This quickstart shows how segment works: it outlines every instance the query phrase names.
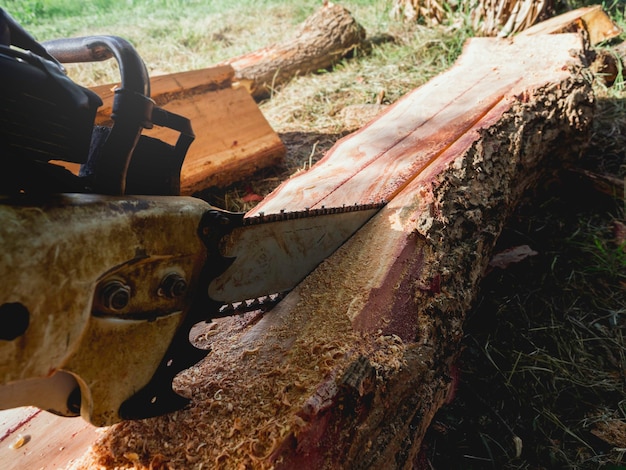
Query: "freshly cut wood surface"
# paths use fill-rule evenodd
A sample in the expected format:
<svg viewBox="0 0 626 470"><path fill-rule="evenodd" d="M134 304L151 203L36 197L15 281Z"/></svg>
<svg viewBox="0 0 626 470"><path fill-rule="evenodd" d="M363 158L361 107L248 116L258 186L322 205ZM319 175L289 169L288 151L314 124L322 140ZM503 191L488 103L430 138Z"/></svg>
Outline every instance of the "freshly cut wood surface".
<svg viewBox="0 0 626 470"><path fill-rule="evenodd" d="M83 455L85 451L97 437L97 428L81 419L62 418L29 406L17 409L0 411L0 465L3 470L23 470L27 469L48 470L56 470L66 466Z"/></svg>
<svg viewBox="0 0 626 470"><path fill-rule="evenodd" d="M303 210L307 208L334 207L391 200L413 178L472 128L481 127L485 115L495 107L508 107L517 99L516 94L540 84L564 79L570 73L561 65L573 61L566 46L577 41L572 34L546 43L545 47L537 48L537 38L518 38L512 45L505 41L494 41L489 38L473 38L453 68L405 96L368 125L340 141L310 170L286 181L246 215L251 217L261 213L270 214L286 210ZM520 60L511 63L509 54L514 52Z"/></svg>
<svg viewBox="0 0 626 470"><path fill-rule="evenodd" d="M271 127L250 95L243 88L229 88L207 92L199 95L177 98L168 102L164 108L190 119L196 136L184 162L181 173L181 194L188 195L211 186L224 186L251 176L258 170L280 163L285 155L286 150L278 135ZM155 128L147 134L167 141L164 128Z"/></svg>
<svg viewBox="0 0 626 470"><path fill-rule="evenodd" d="M588 34L590 44L595 45L599 43L616 37L621 34L621 30L617 24L616 25L606 13L601 5L592 5L573 10L538 23L521 32L520 35L537 35L584 31Z"/></svg>
<svg viewBox="0 0 626 470"><path fill-rule="evenodd" d="M181 171L181 194L189 195L212 186L225 186L250 176L260 169L277 164L283 159L286 150L278 135L271 127L250 95L244 89L232 86L234 71L228 64L204 69L151 77L151 97L160 107L190 119L196 137L188 152ZM92 88L103 98L103 105L99 110L96 122L102 125L110 124L110 117L116 84L108 84ZM144 134L174 144L179 133L156 125L153 129L145 130ZM62 164L75 173L79 172L77 164Z"/></svg>
<svg viewBox="0 0 626 470"><path fill-rule="evenodd" d="M176 389L193 399L190 408L156 419L122 423L109 428L75 468L153 468L157 466L229 468L414 468L423 436L435 412L453 392L453 368L465 316L505 220L522 196L550 168L561 165L565 157L575 158L588 139L594 100L589 83L579 74L584 47L578 35L557 35L513 40L477 39L470 42L454 68L415 91L367 127L339 142L313 171L284 184L263 204L267 213L282 209L294 210L331 200L326 206L385 199L389 204L300 284L277 307L263 316L253 314L228 318L200 328L192 335L196 344L213 349L206 360L177 377Z"/></svg>
<svg viewBox="0 0 626 470"><path fill-rule="evenodd" d="M296 76L316 72L328 68L342 59L350 52L364 44L366 33L364 29L344 7L325 1L323 6L308 18L300 27L295 36L284 42L270 45L264 48L224 61L235 69L235 79L240 85L245 86L254 97L261 98L268 96L272 90Z"/></svg>

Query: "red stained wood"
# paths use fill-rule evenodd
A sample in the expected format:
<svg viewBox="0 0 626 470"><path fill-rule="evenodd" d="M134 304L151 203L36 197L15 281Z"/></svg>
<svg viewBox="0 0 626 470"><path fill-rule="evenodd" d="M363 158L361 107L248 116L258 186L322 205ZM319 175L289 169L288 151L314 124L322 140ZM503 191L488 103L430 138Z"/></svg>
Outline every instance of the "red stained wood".
<svg viewBox="0 0 626 470"><path fill-rule="evenodd" d="M337 143L318 164L309 171L289 179L250 212L247 216L276 213L283 209L290 210L360 204L390 200L425 168L471 131L485 126L484 117L499 105L503 111L518 94L541 83L559 81L569 75L565 64L572 59L566 50L559 50L560 44L554 44L552 51L537 49L537 39L519 38L512 47L506 41L494 42L487 38L475 38L469 43L460 59L453 68L402 98L371 123ZM512 48L521 60L512 62L509 55Z"/></svg>

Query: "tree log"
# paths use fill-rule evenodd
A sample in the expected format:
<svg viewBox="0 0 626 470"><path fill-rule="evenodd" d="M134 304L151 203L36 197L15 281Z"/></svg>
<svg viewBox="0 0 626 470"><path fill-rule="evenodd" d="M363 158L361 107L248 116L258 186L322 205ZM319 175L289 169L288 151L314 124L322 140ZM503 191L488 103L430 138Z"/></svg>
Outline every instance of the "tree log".
<svg viewBox="0 0 626 470"><path fill-rule="evenodd" d="M235 78L239 84L245 86L254 97L259 99L267 96L280 85L297 76L325 69L333 65L360 46L364 45L366 34L365 30L344 7L325 2L324 6L308 18L301 26L295 37L282 43L270 45L265 48L222 62L233 67L235 71Z"/></svg>
<svg viewBox="0 0 626 470"><path fill-rule="evenodd" d="M568 34L510 40L472 39L453 68L400 100L374 122L340 141L312 170L286 182L249 214L347 204L384 200L389 203L353 237L321 265L269 313L223 319L198 328L194 341L213 350L205 361L179 375L175 388L193 399L189 409L153 419L111 426L76 467L153 468L168 465L181 469L201 465L213 468L412 468L424 434L434 413L452 393L452 365L458 352L464 316L476 293L498 235L523 192L565 159L578 156L589 135L594 99L589 83L580 74L584 46L580 36ZM524 57L524 61L511 61L509 57Z"/></svg>

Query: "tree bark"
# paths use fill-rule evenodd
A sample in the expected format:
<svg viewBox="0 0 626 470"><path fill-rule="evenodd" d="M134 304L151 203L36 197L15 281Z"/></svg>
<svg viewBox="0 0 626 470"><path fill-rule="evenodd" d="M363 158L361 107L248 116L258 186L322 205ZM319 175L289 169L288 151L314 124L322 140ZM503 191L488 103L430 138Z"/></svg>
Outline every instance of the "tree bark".
<svg viewBox="0 0 626 470"><path fill-rule="evenodd" d="M590 85L580 74L584 47L580 36L566 34L509 40L472 39L453 68L397 102L374 122L337 143L313 169L286 182L247 216L325 205L329 207L383 200L388 204L353 237L322 264L269 313L223 319L195 331L194 342L213 349L207 359L179 376L175 388L193 399L189 409L150 420L122 423L109 428L77 467L153 468L168 465L180 469L201 464L214 468L346 468L413 468L423 436L435 412L453 392L453 366L462 334L464 315L475 297L495 243L506 220L525 191L568 157L576 157L588 139L594 100ZM525 57L524 61L511 61L509 57Z"/></svg>
<svg viewBox="0 0 626 470"><path fill-rule="evenodd" d="M442 24L445 19L449 18L450 13L460 10L469 12L474 30L480 35L505 37L524 30L543 18L554 8L554 0L485 0L473 1L463 0L459 2L454 2L443 0L394 0L392 11L393 16L411 21L423 20L429 24Z"/></svg>
<svg viewBox="0 0 626 470"><path fill-rule="evenodd" d="M271 45L259 50L228 60L223 63L234 67L236 81L247 88L252 95L258 99L266 97L280 85L297 76L319 71L330 67L364 44L366 34L365 30L344 7L327 2L323 7L308 18L301 26L295 37L282 43Z"/></svg>

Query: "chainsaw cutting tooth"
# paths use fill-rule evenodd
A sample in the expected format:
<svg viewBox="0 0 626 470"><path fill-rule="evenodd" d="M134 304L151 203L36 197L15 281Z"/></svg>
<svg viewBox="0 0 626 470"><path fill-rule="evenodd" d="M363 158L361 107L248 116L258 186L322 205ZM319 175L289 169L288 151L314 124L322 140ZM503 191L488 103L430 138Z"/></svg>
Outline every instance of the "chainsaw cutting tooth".
<svg viewBox="0 0 626 470"><path fill-rule="evenodd" d="M212 317L217 318L237 315L256 311L260 311L264 313L268 311L276 305L281 300L285 297L286 293L276 293L253 299L248 299L244 301L225 304L220 307L217 314Z"/></svg>

